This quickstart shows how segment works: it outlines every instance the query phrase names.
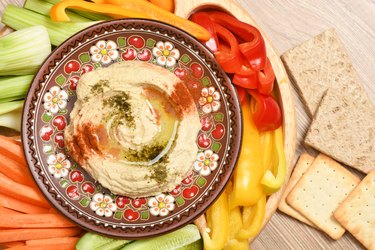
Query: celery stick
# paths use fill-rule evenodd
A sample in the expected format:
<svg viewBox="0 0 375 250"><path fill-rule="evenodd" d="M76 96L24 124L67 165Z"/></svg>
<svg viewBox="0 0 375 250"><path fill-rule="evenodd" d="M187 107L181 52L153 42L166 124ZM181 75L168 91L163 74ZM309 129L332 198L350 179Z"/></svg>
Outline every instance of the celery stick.
<svg viewBox="0 0 375 250"><path fill-rule="evenodd" d="M0 104L14 101L23 99L26 97L24 96L14 96L12 97L0 99Z"/></svg>
<svg viewBox="0 0 375 250"><path fill-rule="evenodd" d="M22 108L24 103L24 100L19 100L21 101L14 101L5 103L1 103L0 106L0 115L16 110Z"/></svg>
<svg viewBox="0 0 375 250"><path fill-rule="evenodd" d="M89 12L76 10L71 10L71 11L76 13L81 16L89 19L94 21L109 20L113 20L113 18L109 17L108 16L96 13ZM43 0L52 4L56 4L62 1L60 0Z"/></svg>
<svg viewBox="0 0 375 250"><path fill-rule="evenodd" d="M10 128L19 131L21 130L22 112L22 108L0 115L0 126Z"/></svg>
<svg viewBox="0 0 375 250"><path fill-rule="evenodd" d="M25 8L29 10L31 10L43 15L48 16L50 16L50 11L53 6L54 5L43 0L26 0L24 7ZM79 15L68 10L66 13L68 15L72 22L88 22L92 20Z"/></svg>
<svg viewBox="0 0 375 250"><path fill-rule="evenodd" d="M0 38L0 76L7 75L23 75L32 74L36 72L45 59L51 52L51 46L48 34L45 28L41 26L36 26L17 31ZM23 28L21 26L17 29Z"/></svg>
<svg viewBox="0 0 375 250"><path fill-rule="evenodd" d="M25 9L8 4L3 14L2 22L16 30L36 25L43 25L47 30L52 44L58 46L68 38L74 34L89 26L96 24L97 22L71 23L65 23L53 22L50 18L26 9Z"/></svg>
<svg viewBox="0 0 375 250"><path fill-rule="evenodd" d="M4 99L8 99L15 98L20 99L25 97L29 88L31 82L34 76L32 75L24 75L26 76L8 77L4 77L0 78L0 102L3 102Z"/></svg>

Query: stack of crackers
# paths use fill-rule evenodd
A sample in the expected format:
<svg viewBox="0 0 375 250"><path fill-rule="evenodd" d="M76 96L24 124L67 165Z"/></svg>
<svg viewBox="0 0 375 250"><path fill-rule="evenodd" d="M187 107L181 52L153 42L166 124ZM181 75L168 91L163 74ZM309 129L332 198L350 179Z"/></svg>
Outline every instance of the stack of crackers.
<svg viewBox="0 0 375 250"><path fill-rule="evenodd" d="M306 153L301 154L279 206L281 211L301 221L326 233L333 239L339 239L347 229L351 233L366 247L370 249L375 249L375 110L358 79L357 75L343 46L335 31L331 29L288 51L281 57L312 119L312 122L305 138L305 144L321 152L316 158ZM362 172L367 175L362 181L344 166L353 168Z"/></svg>

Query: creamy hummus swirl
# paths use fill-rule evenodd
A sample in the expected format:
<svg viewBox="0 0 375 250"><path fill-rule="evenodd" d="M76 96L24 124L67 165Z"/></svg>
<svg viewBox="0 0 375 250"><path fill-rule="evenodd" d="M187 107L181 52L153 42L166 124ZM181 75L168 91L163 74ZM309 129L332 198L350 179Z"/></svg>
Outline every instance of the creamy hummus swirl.
<svg viewBox="0 0 375 250"><path fill-rule="evenodd" d="M165 69L150 63L135 61L114 64L106 68L98 69L82 76L77 87L77 100L71 113L69 125L65 131L65 139L67 147L73 157L92 177L114 193L134 198L154 195L159 193L173 190L191 171L198 149L196 143L196 137L201 127L198 113L193 98L182 81L172 73Z"/></svg>

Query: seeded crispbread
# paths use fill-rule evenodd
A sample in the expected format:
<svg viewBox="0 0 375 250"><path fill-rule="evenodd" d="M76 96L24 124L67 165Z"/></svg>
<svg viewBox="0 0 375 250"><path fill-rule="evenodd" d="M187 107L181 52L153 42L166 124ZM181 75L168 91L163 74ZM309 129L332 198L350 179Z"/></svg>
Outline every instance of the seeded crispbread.
<svg viewBox="0 0 375 250"><path fill-rule="evenodd" d="M334 216L337 220L342 225L356 238L367 248L374 250L375 248L375 170L367 175L338 208L334 213Z"/></svg>
<svg viewBox="0 0 375 250"><path fill-rule="evenodd" d="M344 234L345 230L333 217L333 213L340 204L361 180L351 173L337 162L325 155L319 154L312 164L297 183L287 197L287 201L291 206L316 225L320 229L328 234L332 239L338 239Z"/></svg>
<svg viewBox="0 0 375 250"><path fill-rule="evenodd" d="M296 47L285 52L281 57L285 65L287 70L298 90L311 116L314 115L323 96L328 89L332 88L355 100L358 103L362 103L366 105L371 105L367 95L359 81L357 74L343 46L334 29L329 29Z"/></svg>
<svg viewBox="0 0 375 250"><path fill-rule="evenodd" d="M279 204L278 209L284 213L308 225L316 228L316 226L309 220L300 213L297 211L286 202L286 198L289 193L308 168L312 163L314 161L314 157L308 154L308 153L305 153L301 154L297 163L289 180L288 184L282 197Z"/></svg>
<svg viewBox="0 0 375 250"><path fill-rule="evenodd" d="M306 144L313 147L319 151L328 155L340 162L357 169L362 172L367 173L375 168L375 108L363 105L359 105L354 99L347 96L342 95L331 89L327 93L324 97L316 113L305 139Z"/></svg>

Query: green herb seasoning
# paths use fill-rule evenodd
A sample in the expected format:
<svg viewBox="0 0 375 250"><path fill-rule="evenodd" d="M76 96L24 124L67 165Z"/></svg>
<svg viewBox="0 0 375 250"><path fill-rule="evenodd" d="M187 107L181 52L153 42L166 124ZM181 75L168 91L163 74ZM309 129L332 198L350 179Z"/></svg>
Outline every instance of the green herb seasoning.
<svg viewBox="0 0 375 250"><path fill-rule="evenodd" d="M101 80L96 83L96 84L92 86L90 92L95 96L101 94L105 93L104 92L104 87L109 87L109 81L107 80Z"/></svg>
<svg viewBox="0 0 375 250"><path fill-rule="evenodd" d="M162 151L165 147L165 145L157 144L153 144L151 145L147 145L143 146L140 150L128 149L124 154L124 159L125 157L128 161L135 162L148 162L156 158Z"/></svg>
<svg viewBox="0 0 375 250"><path fill-rule="evenodd" d="M160 185L164 184L166 182L168 174L167 173L167 165L169 161L167 156L165 156L161 158L159 162L151 167L150 170L151 175L146 175L145 178L148 178L154 180Z"/></svg>
<svg viewBox="0 0 375 250"><path fill-rule="evenodd" d="M129 98L130 99L128 94L124 92L119 92L119 94L114 95L108 98L103 101L104 106L111 107L109 108L113 109L111 113L110 111L109 117L115 117L114 124L113 122L112 126L122 125L124 120L126 122L127 126L131 127L135 127L135 124L134 117L132 114L131 106L129 102Z"/></svg>

